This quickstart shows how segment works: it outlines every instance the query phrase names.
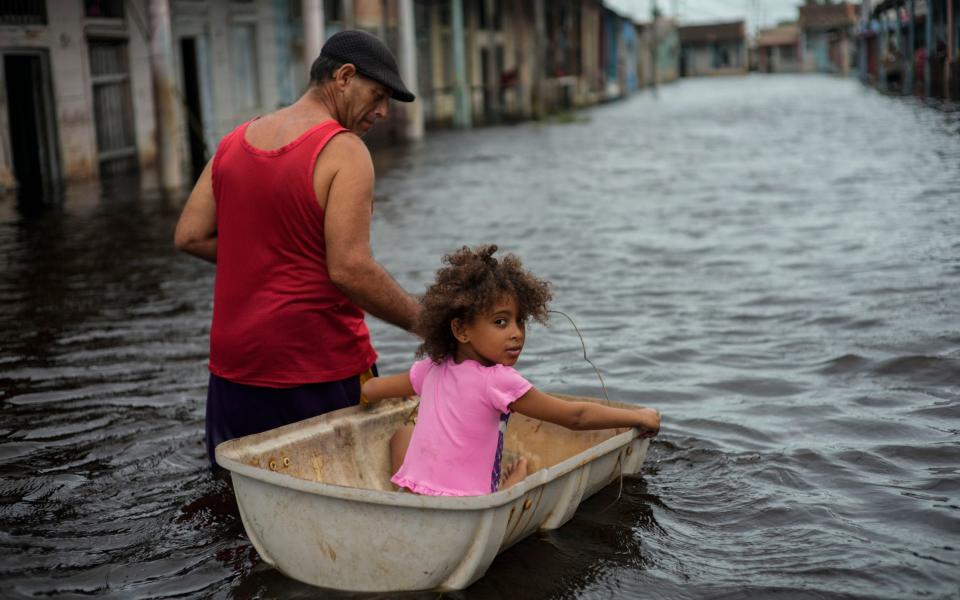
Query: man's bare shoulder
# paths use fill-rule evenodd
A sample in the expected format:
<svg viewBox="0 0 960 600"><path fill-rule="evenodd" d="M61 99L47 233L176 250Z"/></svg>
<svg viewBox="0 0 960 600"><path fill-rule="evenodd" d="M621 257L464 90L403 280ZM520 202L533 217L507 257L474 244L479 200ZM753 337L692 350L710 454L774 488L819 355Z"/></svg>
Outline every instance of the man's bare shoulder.
<svg viewBox="0 0 960 600"><path fill-rule="evenodd" d="M346 131L334 136L328 143L323 152L326 158L341 163L352 166L356 166L368 164L372 164L372 159L368 148L361 138L352 132Z"/></svg>
<svg viewBox="0 0 960 600"><path fill-rule="evenodd" d="M321 207L325 209L332 183L337 180L348 187L367 190L372 189L375 176L371 155L366 145L358 136L351 132L341 132L329 140L315 165L314 178L314 189ZM366 197L369 193L363 192L361 196Z"/></svg>

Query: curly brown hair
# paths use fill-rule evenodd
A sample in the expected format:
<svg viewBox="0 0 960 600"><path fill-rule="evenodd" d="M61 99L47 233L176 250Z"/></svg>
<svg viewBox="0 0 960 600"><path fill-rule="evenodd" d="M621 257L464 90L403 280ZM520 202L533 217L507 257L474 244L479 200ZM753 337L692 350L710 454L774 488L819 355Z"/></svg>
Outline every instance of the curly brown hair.
<svg viewBox="0 0 960 600"><path fill-rule="evenodd" d="M443 257L442 262L447 265L437 271L435 282L429 286L421 301L422 311L415 325L415 332L424 339L417 352L418 357L429 356L436 364L456 354L457 342L451 330L451 321L458 318L467 322L490 310L496 301L506 293L516 298L520 323L532 318L538 322L545 323L548 317L548 302L552 299L551 284L522 269L520 258L509 253L499 260L491 256L499 249L493 244L472 248L464 247Z"/></svg>

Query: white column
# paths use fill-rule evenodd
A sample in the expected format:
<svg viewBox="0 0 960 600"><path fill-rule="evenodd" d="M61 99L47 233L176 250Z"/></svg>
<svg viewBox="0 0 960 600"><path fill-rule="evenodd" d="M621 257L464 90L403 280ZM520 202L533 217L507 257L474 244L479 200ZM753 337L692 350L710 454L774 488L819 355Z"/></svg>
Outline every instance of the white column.
<svg viewBox="0 0 960 600"><path fill-rule="evenodd" d="M405 139L409 141L418 141L424 137L423 101L420 97L416 48L415 22L413 0L398 0L399 39L400 69L401 77L408 89L419 97L412 103L408 103L404 106L406 118L404 133Z"/></svg>
<svg viewBox="0 0 960 600"><path fill-rule="evenodd" d="M324 0L302 0L302 9L304 33L304 61L308 69L319 55L324 42L325 35Z"/></svg>
<svg viewBox="0 0 960 600"><path fill-rule="evenodd" d="M155 101L159 180L160 186L164 189L179 189L184 183L181 161L177 145L177 102L174 96L175 92L173 60L172 31L169 0L150 0L149 10L150 30L150 61Z"/></svg>
<svg viewBox="0 0 960 600"><path fill-rule="evenodd" d="M463 0L451 0L451 20L454 72L454 96L455 102L454 125L459 128L469 129L472 125L472 116L470 92L470 87L467 81L466 68L465 34L463 4Z"/></svg>

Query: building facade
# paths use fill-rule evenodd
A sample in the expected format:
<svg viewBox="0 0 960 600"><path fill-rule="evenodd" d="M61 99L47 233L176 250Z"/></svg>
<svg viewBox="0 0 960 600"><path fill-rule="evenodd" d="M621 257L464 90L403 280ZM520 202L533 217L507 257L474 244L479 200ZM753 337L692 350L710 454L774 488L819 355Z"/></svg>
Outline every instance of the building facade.
<svg viewBox="0 0 960 600"><path fill-rule="evenodd" d="M412 105L394 103L391 120L371 134L417 140L424 126L464 126L530 118L625 96L639 88L676 79L680 45L676 25L664 17L642 27L595 0L0 0L0 55L0 190L45 186L157 167L161 188L180 189L194 181L225 135L244 121L294 102L306 90L310 65L325 38L344 28L362 28L381 37L398 57L404 78L419 97Z"/></svg>
<svg viewBox="0 0 960 600"><path fill-rule="evenodd" d="M731 22L684 26L679 27L679 36L681 47L680 70L682 76L729 75L746 73L749 67L746 28L745 21Z"/></svg>
<svg viewBox="0 0 960 600"><path fill-rule="evenodd" d="M0 16L0 70L4 84L0 96L0 188L20 186L35 188L64 179L84 179L153 162L156 152L152 129L153 111L147 37L130 15L134 11L145 14L144 1L119 2L67 2L59 3L33 2L7 6Z"/></svg>
<svg viewBox="0 0 960 600"><path fill-rule="evenodd" d="M799 24L801 32L804 70L847 75L856 63L855 58L854 30L857 18L857 6L846 2L835 4L822 4L810 3L799 7Z"/></svg>
<svg viewBox="0 0 960 600"><path fill-rule="evenodd" d="M800 30L796 23L792 23L759 30L756 39L756 64L757 70L763 73L779 73L798 72L803 70L803 59Z"/></svg>

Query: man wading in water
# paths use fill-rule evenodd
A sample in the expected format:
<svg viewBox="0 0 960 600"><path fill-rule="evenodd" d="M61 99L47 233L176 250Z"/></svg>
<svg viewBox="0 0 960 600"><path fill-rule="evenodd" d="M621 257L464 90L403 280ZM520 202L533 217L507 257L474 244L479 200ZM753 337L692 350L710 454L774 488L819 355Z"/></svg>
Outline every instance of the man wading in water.
<svg viewBox="0 0 960 600"><path fill-rule="evenodd" d="M206 424L207 452L213 466L215 445L227 440L265 430L359 403L361 382L376 372L374 353L363 311L410 331L420 307L373 258L369 244L375 170L368 149L359 137L388 115L390 98L409 103L415 98L399 78L396 60L384 44L373 35L359 31L343 31L331 37L310 69L310 88L295 104L241 125L221 140L215 155L203 171L184 208L174 235L177 249L217 264L211 332Z"/></svg>

